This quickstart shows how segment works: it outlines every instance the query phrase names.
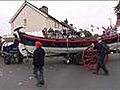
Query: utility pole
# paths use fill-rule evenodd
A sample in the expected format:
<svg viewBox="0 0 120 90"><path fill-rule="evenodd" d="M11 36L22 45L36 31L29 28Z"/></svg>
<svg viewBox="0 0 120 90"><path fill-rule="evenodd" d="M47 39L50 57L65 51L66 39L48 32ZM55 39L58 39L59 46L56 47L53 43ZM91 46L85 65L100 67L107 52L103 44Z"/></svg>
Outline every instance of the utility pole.
<svg viewBox="0 0 120 90"><path fill-rule="evenodd" d="M107 19L110 21L110 27L112 24L112 19L110 18Z"/></svg>

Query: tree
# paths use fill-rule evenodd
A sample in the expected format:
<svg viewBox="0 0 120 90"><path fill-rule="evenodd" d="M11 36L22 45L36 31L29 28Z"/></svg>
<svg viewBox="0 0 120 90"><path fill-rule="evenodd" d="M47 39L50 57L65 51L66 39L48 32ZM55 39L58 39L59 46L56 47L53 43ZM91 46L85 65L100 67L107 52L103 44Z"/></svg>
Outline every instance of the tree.
<svg viewBox="0 0 120 90"><path fill-rule="evenodd" d="M120 14L120 0L119 1L117 5L117 7L116 5L114 9L115 13L117 13L119 12Z"/></svg>
<svg viewBox="0 0 120 90"><path fill-rule="evenodd" d="M67 17L65 21L64 19L64 23L67 24L68 24L68 22Z"/></svg>

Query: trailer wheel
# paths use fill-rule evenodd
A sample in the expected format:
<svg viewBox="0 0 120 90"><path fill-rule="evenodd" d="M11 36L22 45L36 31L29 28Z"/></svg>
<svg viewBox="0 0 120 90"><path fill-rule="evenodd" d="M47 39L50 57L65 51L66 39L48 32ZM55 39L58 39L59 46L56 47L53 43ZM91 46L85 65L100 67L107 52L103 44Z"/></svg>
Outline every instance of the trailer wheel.
<svg viewBox="0 0 120 90"><path fill-rule="evenodd" d="M71 64L77 64L78 65L80 61L80 54L78 53L69 53L71 54L67 55L67 59L66 63L69 64L73 63Z"/></svg>
<svg viewBox="0 0 120 90"><path fill-rule="evenodd" d="M64 54L63 56L66 60L65 59L64 63L69 64L74 63L74 53L70 53L68 54Z"/></svg>
<svg viewBox="0 0 120 90"><path fill-rule="evenodd" d="M77 65L83 65L82 58L82 52L75 54L74 59L74 63Z"/></svg>

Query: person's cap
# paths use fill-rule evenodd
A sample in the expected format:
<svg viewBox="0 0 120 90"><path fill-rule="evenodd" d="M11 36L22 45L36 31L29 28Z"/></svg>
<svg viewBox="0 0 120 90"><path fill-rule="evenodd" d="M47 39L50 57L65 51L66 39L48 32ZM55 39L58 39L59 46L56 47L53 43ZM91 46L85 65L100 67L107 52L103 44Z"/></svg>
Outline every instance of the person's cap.
<svg viewBox="0 0 120 90"><path fill-rule="evenodd" d="M42 45L42 43L37 41L35 43L36 48L37 47L41 47Z"/></svg>

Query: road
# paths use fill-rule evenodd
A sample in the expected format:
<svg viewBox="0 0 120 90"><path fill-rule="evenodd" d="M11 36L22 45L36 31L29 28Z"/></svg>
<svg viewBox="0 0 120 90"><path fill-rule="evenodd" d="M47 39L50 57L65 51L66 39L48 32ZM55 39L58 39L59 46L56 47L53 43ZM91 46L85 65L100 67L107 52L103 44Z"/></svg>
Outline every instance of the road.
<svg viewBox="0 0 120 90"><path fill-rule="evenodd" d="M45 70L44 74L46 83L45 85L41 87L37 87L35 86L36 82L36 80L33 76L32 71L32 60L27 61L29 62L25 62L22 64L17 64L5 65L3 61L3 58L0 58L0 90L119 90L120 88L120 55L118 54L113 54L115 55L110 55L110 62L111 63L107 64L108 71L109 69L110 74L109 76L99 75L95 75L91 73L91 72L87 70L81 65L74 65L72 64L68 65L64 63L63 62L64 58L60 57L56 57L46 58L45 66Z"/></svg>

